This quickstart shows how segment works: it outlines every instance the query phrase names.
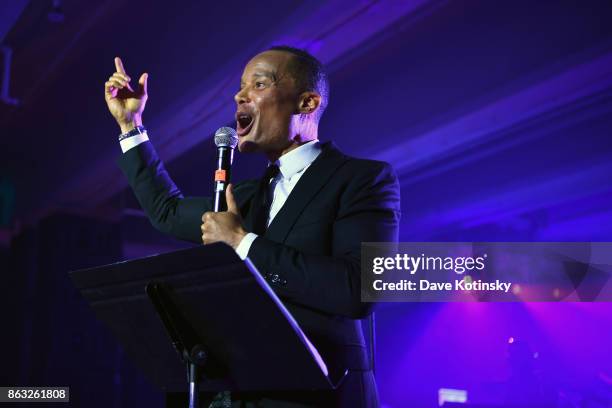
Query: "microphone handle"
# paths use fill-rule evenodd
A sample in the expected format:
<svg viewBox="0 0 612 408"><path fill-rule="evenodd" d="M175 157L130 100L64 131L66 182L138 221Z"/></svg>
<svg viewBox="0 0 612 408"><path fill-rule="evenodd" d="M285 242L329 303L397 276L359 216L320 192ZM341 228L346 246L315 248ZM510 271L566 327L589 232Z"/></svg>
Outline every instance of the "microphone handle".
<svg viewBox="0 0 612 408"><path fill-rule="evenodd" d="M227 211L227 205L225 197L227 186L230 182L231 178L231 167L233 160L234 149L227 146L217 147L217 164L215 174L214 190L213 211L216 212Z"/></svg>

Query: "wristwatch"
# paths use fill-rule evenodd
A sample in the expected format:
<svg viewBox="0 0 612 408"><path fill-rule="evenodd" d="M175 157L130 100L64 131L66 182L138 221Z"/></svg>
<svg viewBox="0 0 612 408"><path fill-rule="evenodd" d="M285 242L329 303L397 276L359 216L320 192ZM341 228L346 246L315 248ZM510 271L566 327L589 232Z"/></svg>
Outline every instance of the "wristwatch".
<svg viewBox="0 0 612 408"><path fill-rule="evenodd" d="M142 126L136 126L135 128L125 133L119 135L118 139L119 141L120 142L125 139L138 135L147 133L146 127Z"/></svg>

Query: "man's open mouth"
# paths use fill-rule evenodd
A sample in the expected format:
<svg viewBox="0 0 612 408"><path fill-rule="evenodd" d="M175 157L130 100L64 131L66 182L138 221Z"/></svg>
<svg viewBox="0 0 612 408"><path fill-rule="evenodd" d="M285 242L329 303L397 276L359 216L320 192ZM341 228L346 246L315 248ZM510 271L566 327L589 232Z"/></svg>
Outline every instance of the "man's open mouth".
<svg viewBox="0 0 612 408"><path fill-rule="evenodd" d="M238 135L241 136L248 134L252 127L254 120L252 114L240 112L236 114L236 130Z"/></svg>

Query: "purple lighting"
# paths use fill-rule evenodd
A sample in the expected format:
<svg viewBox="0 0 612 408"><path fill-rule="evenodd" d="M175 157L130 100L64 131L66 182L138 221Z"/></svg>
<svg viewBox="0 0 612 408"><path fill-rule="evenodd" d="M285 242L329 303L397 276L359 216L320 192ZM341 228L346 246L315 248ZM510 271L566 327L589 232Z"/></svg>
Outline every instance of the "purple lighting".
<svg viewBox="0 0 612 408"><path fill-rule="evenodd" d="M534 303L484 304L480 303L458 304L422 305L410 304L389 306L379 314L404 315L403 320L396 317L387 321L380 317L379 330L380 385L382 394L390 406L405 406L415 403L423 407L432 407L439 387L468 390L471 404L505 404L513 388L525 386L523 382L516 380L516 373L527 369L526 377L533 381L541 381L551 395L537 395L537 398L558 398L561 393L589 393L594 384L603 384L612 371L612 359L609 346L612 342L612 304L569 303L561 304ZM391 354L383 350L395 350Z"/></svg>
<svg viewBox="0 0 612 408"><path fill-rule="evenodd" d="M104 106L102 85L114 71L113 58L120 55L131 78L150 72L149 97L144 117L149 136L176 185L189 197L210 196L215 153L212 142L213 130L234 122L236 92L245 63L268 46L283 44L305 48L328 67L331 90L328 107L319 124L318 137L323 142L333 141L348 156L388 161L396 171L401 193L400 242L612 242L612 2L608 0L511 1L383 0L267 0L238 2L185 0L169 6L166 2L110 0L96 2L11 0L0 5L0 46L5 55L0 113L0 269L3 273L2 316L5 328L0 345L0 384L70 384L72 405L99 408L133 406L164 407L166 397L148 382L76 293L66 271L179 249L188 245L155 231L115 163L122 151L117 144L118 128ZM612 303L589 303L596 294L573 291L568 279L542 287L527 279L511 287L509 303L380 303L376 312L376 379L382 405L388 408L455 406L486 408L612 408ZM234 182L261 176L267 158L237 152L232 172ZM499 254L515 278L529 275L530 266ZM593 287L612 293L612 280L592 280ZM540 289L552 303L526 302ZM310 229L328 220L314 219L296 227ZM329 324L346 324L345 317L329 316ZM48 13L64 18L63 24L51 24ZM465 299L483 300L466 290ZM82 361L92 362L83 374ZM602 263L590 258L594 270Z"/></svg>

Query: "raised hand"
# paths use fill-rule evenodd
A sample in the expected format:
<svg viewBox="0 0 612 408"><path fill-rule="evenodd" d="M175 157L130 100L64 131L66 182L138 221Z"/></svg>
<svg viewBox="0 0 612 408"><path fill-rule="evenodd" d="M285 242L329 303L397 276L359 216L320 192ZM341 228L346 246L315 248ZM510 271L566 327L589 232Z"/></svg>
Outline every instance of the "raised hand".
<svg viewBox="0 0 612 408"><path fill-rule="evenodd" d="M142 116L148 96L147 89L148 74L144 73L139 77L137 89L135 91L130 84L131 79L127 74L119 57L114 58L116 71L105 84L105 99L110 112L120 126L122 134L142 124Z"/></svg>

